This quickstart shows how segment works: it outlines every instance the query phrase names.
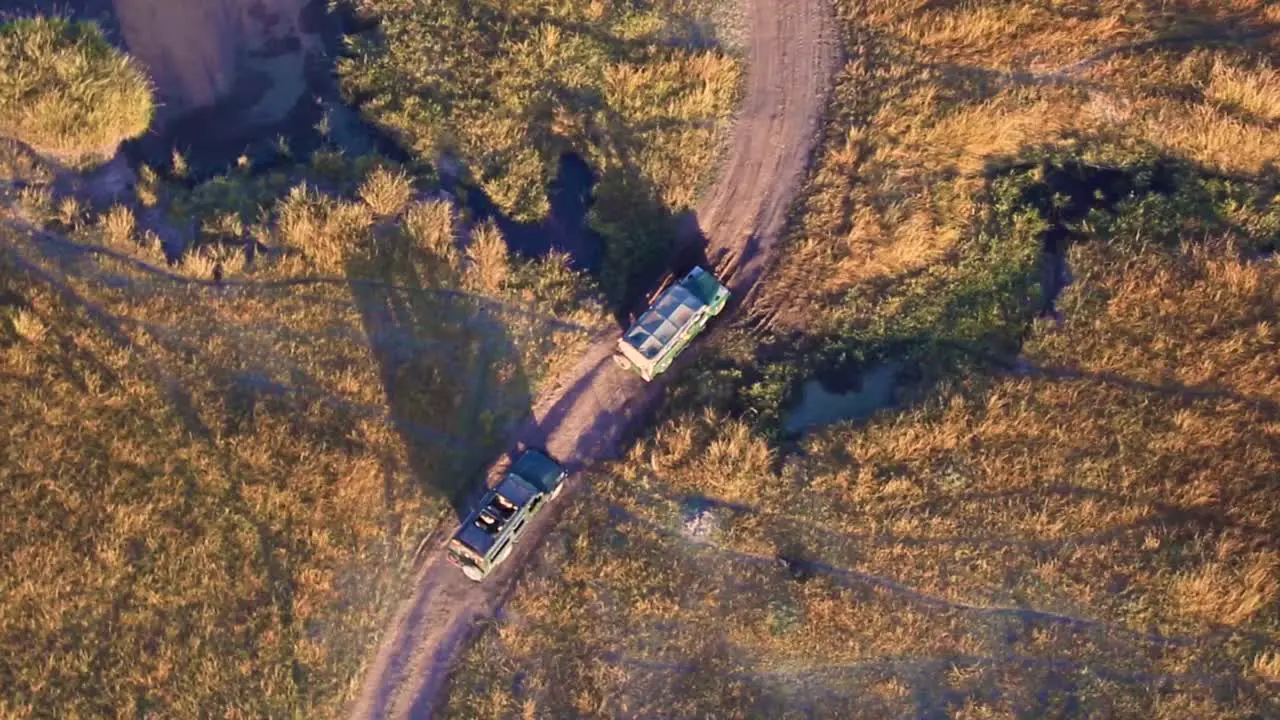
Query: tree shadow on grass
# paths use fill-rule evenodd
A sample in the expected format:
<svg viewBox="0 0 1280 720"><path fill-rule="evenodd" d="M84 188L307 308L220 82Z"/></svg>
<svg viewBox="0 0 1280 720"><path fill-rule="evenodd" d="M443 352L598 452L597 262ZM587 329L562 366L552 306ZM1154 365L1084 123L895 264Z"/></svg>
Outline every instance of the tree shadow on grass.
<svg viewBox="0 0 1280 720"><path fill-rule="evenodd" d="M116 314L78 291L52 268L0 247L20 276L55 293L67 309L83 313L83 321L102 333L111 346L130 353L145 379L155 385L166 404L160 411L181 429L192 445L212 458L227 486L219 492L210 491L217 484L198 485L193 476L194 470L185 460L157 475L157 469L126 462L141 483L168 476L182 479L184 517L193 512L202 492L219 508L225 522L218 523L226 546L243 555L227 559L229 566L253 566L264 578L262 593L247 602L273 607L285 636L284 651L291 679L300 689L306 686L306 670L291 646L296 633L293 595L296 577L292 568L306 552L292 541L288 527L278 528L246 499L241 491L243 480L234 463L235 449L226 439L241 432L239 425L216 430L207 423L200 399L147 346L135 343L136 336L150 337L158 348L179 357L196 357L198 352L181 338ZM95 371L98 384L95 394L119 388L120 378L92 351L58 328L50 329L58 348L60 370L71 383L84 387L84 369ZM135 583L148 572L144 558L148 544L136 539L128 544L129 574L114 593L108 614L113 624L123 608L139 603ZM88 659L93 673L105 672L112 661L110 642L100 642ZM298 415L295 428L304 433L314 431L316 444L331 442L337 434L334 427L311 427ZM79 270L72 255L47 257L61 273L75 273ZM246 409L241 397L228 398L229 415L252 414L252 402ZM237 524L242 522L251 528L256 542L246 547L238 539ZM264 607L242 605L237 613L262 611ZM101 438L86 438L89 443L106 442ZM181 529L190 533L192 526L183 522ZM160 641L153 637L145 639L153 646ZM226 613L228 608L215 605L216 610Z"/></svg>
<svg viewBox="0 0 1280 720"><path fill-rule="evenodd" d="M512 337L500 317L465 299L443 300L424 289L434 283L421 273L400 233L385 226L375 231L377 247L371 254L348 261L347 272L371 352L377 362L393 424L406 446L410 471L423 491L444 498L461 518L466 515L468 496L477 483L479 472L504 444L504 427L514 419L527 415L532 407L531 386L520 361L520 340ZM442 445L422 436L421 429L464 440L461 444ZM371 278L381 282L375 284L362 282Z"/></svg>
<svg viewBox="0 0 1280 720"><path fill-rule="evenodd" d="M476 222L492 221L502 233L512 251L527 259L543 258L553 251L567 254L570 267L594 276L600 283L609 308L620 327L626 328L659 289L664 275L678 276L698 265L709 267L706 254L707 240L698 227L696 215L691 209L673 213L662 201L657 188L634 164L625 161L601 175L576 153L565 152L558 159L558 172L546 190L550 210L546 218L537 222L520 222L506 215L481 188L449 179L444 186L450 190L462 189L465 204ZM597 204L597 186L603 185L604 202Z"/></svg>
<svg viewBox="0 0 1280 720"><path fill-rule="evenodd" d="M754 656L722 647L716 660L729 665L743 680L758 684L771 676L798 673L824 687L842 686L863 670L902 676L922 695L917 699L936 711L949 704L946 683L939 685L938 672L925 672L918 677L907 670L937 663L937 671L968 665L996 665L1031 673L1019 699L1030 708L1043 708L1046 696L1061 693L1075 696L1073 671L1086 663L1096 676L1142 689L1175 682L1184 687L1219 690L1255 700L1265 688L1239 676L1239 667L1219 663L1208 655L1212 649L1240 641L1234 629L1215 628L1198 634L1174 635L1136 629L1110 620L1035 608L1025 605L973 604L920 590L893 578L841 566L810 556L803 561L813 575L849 593L840 600L851 602L848 612L867 612L866 607L884 606L882 612L892 612L892 604L902 603L919 611L964 621L968 631L987 638L995 653L982 657L959 654L905 658L877 658L847 665L816 665L800 670L754 672L748 668L760 661ZM696 556L690 561L710 572L723 567L716 556L739 566L728 571L728 578L745 573L753 578L734 590L739 596L762 598L787 581L785 572L776 569L774 558L734 549L727 544L693 540L665 525L643 518L618 505L606 504L613 523L637 525L675 542ZM681 659L641 662L635 667L665 674L699 672L705 661ZM1192 652L1202 656L1185 673L1167 676L1156 658L1167 652L1180 654ZM632 665L638 661L616 651L605 654L607 662ZM1062 653L1041 654L1045 638L1054 638ZM1265 648L1265 638L1252 637L1250 642ZM794 698L784 701L782 708L795 708ZM674 631L671 627L656 626L650 630ZM1085 657L1078 653L1092 647Z"/></svg>

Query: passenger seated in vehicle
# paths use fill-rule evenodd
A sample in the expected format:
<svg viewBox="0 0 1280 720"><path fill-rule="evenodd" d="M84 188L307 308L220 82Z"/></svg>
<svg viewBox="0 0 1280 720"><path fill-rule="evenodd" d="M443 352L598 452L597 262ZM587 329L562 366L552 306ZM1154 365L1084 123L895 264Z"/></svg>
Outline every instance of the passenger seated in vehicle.
<svg viewBox="0 0 1280 720"><path fill-rule="evenodd" d="M498 529L499 525L496 518L488 513L482 512L476 520L476 525L482 529L492 533Z"/></svg>
<svg viewBox="0 0 1280 720"><path fill-rule="evenodd" d="M509 518L516 509L516 505L500 495L495 495L495 501L496 508L500 511L504 518Z"/></svg>

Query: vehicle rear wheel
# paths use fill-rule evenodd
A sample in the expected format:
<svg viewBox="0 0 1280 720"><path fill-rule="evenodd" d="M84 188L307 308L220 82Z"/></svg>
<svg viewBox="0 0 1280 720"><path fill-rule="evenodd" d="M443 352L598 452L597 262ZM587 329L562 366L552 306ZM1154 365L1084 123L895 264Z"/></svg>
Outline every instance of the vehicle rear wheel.
<svg viewBox="0 0 1280 720"><path fill-rule="evenodd" d="M563 491L565 482L563 478L562 478L557 486L550 492L548 496L549 500L553 500L557 498L561 493Z"/></svg>
<svg viewBox="0 0 1280 720"><path fill-rule="evenodd" d="M632 362L620 353L615 353L613 356L614 363L619 367L624 370L630 371L634 369L634 366Z"/></svg>
<svg viewBox="0 0 1280 720"><path fill-rule="evenodd" d="M469 563L462 564L462 570L465 576L473 581L478 582L484 578L484 573L477 567Z"/></svg>

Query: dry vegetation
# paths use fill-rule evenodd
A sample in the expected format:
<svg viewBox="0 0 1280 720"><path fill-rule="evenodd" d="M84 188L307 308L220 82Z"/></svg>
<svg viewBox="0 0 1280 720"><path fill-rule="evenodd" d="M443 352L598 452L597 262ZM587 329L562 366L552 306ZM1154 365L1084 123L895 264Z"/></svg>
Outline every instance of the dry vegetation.
<svg viewBox="0 0 1280 720"><path fill-rule="evenodd" d="M353 56L339 63L344 91L361 103L365 114L419 157L432 162L443 154L460 163L466 176L510 217L527 222L542 220L549 208L546 187L556 173L560 154L572 151L586 160L599 177L590 223L607 241L604 286L611 293L648 264L662 261L672 228L666 219L692 206L701 183L711 176L725 120L734 107L740 71L738 61L716 41L717 32L726 32L712 0L667 0L651 3L588 2L359 0L360 14L379 22L379 30L352 43Z"/></svg>
<svg viewBox="0 0 1280 720"><path fill-rule="evenodd" d="M451 502L501 448L508 424L522 417L548 371L578 353L589 335L606 321L562 257L526 262L507 256L496 230L482 229L463 253L456 210L449 202L418 190L405 172L379 161L350 162L328 154L293 178L227 178L187 191L156 185L160 208L204 219L198 242L169 264L145 204L94 213L68 198L14 214L46 226L44 233L6 220L0 263L0 435L21 441L0 445L0 499L8 510L0 527L0 682L4 717L202 716L212 707L228 717L318 717L342 706L426 533L452 516Z"/></svg>
<svg viewBox="0 0 1280 720"><path fill-rule="evenodd" d="M930 393L910 410L884 415L864 427L830 429L804 442L804 454L772 468L770 445L740 421L697 412L672 420L611 471L600 475L547 554L548 572L527 582L455 676L452 706L456 717L666 716L829 717L1266 717L1276 712L1273 647L1280 638L1280 563L1275 468L1280 446L1280 378L1275 371L1280 265L1237 260L1222 246L1130 254L1087 245L1072 254L1078 278L1061 302L1067 325L1041 324L1027 344L1022 372L964 378ZM800 553L814 563L808 582L792 582L771 560L778 550ZM701 537L683 536L683 517L702 495L715 498Z"/></svg>
<svg viewBox="0 0 1280 720"><path fill-rule="evenodd" d="M137 63L110 45L95 25L58 17L17 19L0 25L0 134L20 141L57 160L77 168L108 160L122 141L141 135L149 126L154 108L149 80Z"/></svg>
<svg viewBox="0 0 1280 720"><path fill-rule="evenodd" d="M1273 178L1280 129L1273 120L1280 97L1275 63L1280 59L1280 9L1267 2L1068 2L883 3L868 0L840 2L849 57L837 85L838 101L825 155L819 162L796 241L781 271L790 282L775 282L777 300L790 305L781 315L785 325L800 325L812 307L835 304L851 290L923 270L954 252L972 228L987 170L1048 147L1098 165L1128 165L1139 154L1176 158L1204 170L1240 178Z"/></svg>
<svg viewBox="0 0 1280 720"><path fill-rule="evenodd" d="M827 138L785 256L771 275L759 306L774 311L718 334L694 374L674 390L662 424L620 463L600 473L545 547L544 558L453 676L449 709L454 717L1032 717L1237 718L1279 715L1275 647L1280 641L1280 496L1274 479L1280 462L1280 268L1273 254L1280 221L1276 168L1280 10L1264 2L850 2L839 3L848 53ZM778 423L806 372L850 375L890 359L905 366L896 409L780 446ZM1043 246L1054 237L1066 244L1071 281L1047 317L1039 315L1054 293L1044 269ZM801 558L809 579L799 583L774 561L778 554Z"/></svg>
<svg viewBox="0 0 1280 720"><path fill-rule="evenodd" d="M0 147L0 434L20 441L0 445L0 684L2 717L204 717L324 717L343 707L412 566L414 551L499 450L551 371L573 358L606 322L594 285L557 254L533 261L514 256L494 223L476 224L426 178L375 157L350 158L330 145L300 164L256 174L246 161L225 175L194 183L180 153L168 168L139 168L134 195L111 207L91 207L59 186L48 160L77 164L146 128L152 107L144 78L91 28L58 20L23 20L0 32L0 134L13 134ZM738 69L732 57L684 42L699 7L669 2L640 15L597 3L561 3L555 11L470 3L364 3L363 11L384 14L385 46L362 41L341 71L354 95L373 94L367 111L427 162L448 148L476 170L479 186L515 216L530 220L545 209L546 180L561 151L578 151L602 171L593 223L627 242L612 243L614 273L631 271L636 257L661 253L669 215L692 202L699 179L709 176L720 127L735 98ZM505 14L500 24L476 24L476 12ZM439 117L424 114L435 93L445 98ZM495 82L506 105L492 103Z"/></svg>

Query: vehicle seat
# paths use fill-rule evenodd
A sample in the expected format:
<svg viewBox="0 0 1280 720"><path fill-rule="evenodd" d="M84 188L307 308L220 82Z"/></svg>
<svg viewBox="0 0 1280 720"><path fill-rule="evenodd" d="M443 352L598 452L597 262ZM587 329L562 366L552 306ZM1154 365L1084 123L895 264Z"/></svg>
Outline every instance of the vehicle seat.
<svg viewBox="0 0 1280 720"><path fill-rule="evenodd" d="M485 511L482 511L475 522L476 526L490 533L496 533L502 526L500 519L489 513L487 508Z"/></svg>

